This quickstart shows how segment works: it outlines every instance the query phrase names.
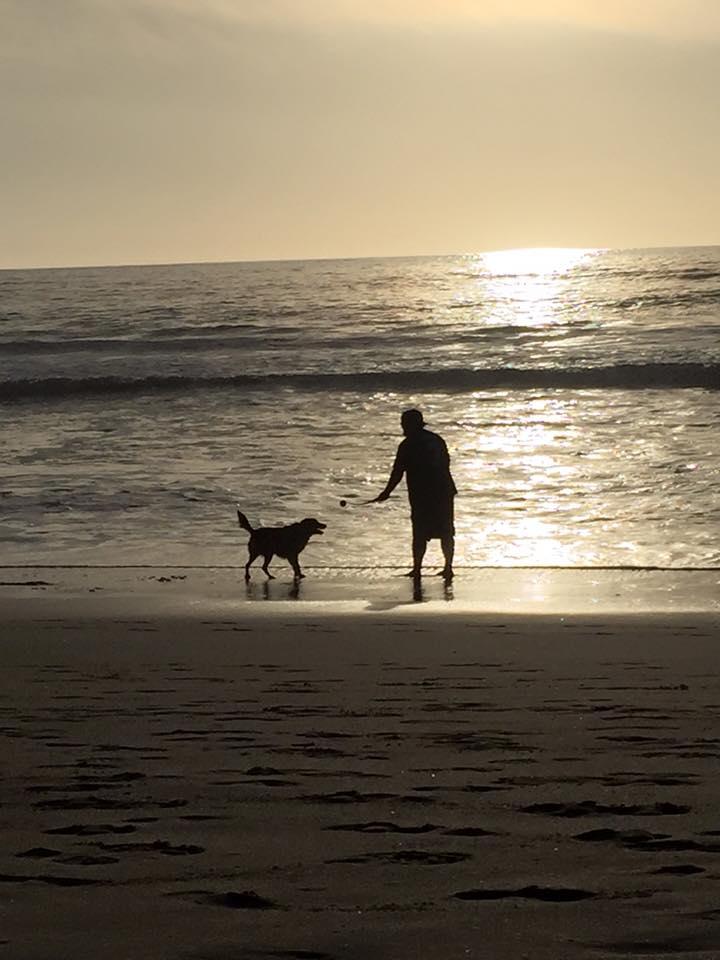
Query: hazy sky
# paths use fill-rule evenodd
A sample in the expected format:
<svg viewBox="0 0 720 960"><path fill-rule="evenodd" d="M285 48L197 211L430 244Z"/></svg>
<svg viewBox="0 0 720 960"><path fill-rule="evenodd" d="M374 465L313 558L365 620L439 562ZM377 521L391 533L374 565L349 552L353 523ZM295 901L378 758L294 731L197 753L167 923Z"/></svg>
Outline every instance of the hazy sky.
<svg viewBox="0 0 720 960"><path fill-rule="evenodd" d="M0 266L17 266L465 252L521 246L631 246L720 242L720 0L0 0Z"/></svg>

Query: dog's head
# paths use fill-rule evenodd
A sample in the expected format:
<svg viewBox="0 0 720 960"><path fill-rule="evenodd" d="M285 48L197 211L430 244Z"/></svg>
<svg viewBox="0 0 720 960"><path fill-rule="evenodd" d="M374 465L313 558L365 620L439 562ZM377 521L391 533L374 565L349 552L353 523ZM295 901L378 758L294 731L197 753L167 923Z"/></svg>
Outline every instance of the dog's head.
<svg viewBox="0 0 720 960"><path fill-rule="evenodd" d="M314 518L304 518L299 524L305 534L309 537L313 535L322 535L327 525Z"/></svg>

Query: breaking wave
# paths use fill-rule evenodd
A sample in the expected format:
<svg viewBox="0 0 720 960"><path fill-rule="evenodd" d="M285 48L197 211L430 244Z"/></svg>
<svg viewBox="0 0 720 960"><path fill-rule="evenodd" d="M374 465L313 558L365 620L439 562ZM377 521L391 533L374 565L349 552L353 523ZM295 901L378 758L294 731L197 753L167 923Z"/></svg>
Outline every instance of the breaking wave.
<svg viewBox="0 0 720 960"><path fill-rule="evenodd" d="M96 395L138 394L152 392L186 392L190 390L221 389L240 391L264 391L288 388L314 392L441 391L458 393L498 389L678 389L685 388L720 389L720 364L680 363L650 363L606 366L559 368L528 368L512 367L481 369L455 368L440 370L413 370L341 373L250 374L226 376L207 376L160 375L137 378L109 376L104 377L17 379L0 382L0 400L7 402L24 399L44 400Z"/></svg>

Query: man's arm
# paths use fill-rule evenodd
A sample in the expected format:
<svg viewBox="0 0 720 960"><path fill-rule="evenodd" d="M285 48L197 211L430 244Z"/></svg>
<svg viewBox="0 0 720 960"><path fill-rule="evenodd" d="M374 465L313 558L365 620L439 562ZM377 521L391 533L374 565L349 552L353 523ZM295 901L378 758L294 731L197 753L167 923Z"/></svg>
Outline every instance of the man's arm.
<svg viewBox="0 0 720 960"><path fill-rule="evenodd" d="M450 468L450 455L445 441L440 437L441 442L441 446L443 453L443 458L444 466L447 472L449 491L452 497L458 493Z"/></svg>
<svg viewBox="0 0 720 960"><path fill-rule="evenodd" d="M405 471L404 451L401 443L396 456L389 478L385 487L379 495L370 502L382 502L388 499L390 495L400 482Z"/></svg>

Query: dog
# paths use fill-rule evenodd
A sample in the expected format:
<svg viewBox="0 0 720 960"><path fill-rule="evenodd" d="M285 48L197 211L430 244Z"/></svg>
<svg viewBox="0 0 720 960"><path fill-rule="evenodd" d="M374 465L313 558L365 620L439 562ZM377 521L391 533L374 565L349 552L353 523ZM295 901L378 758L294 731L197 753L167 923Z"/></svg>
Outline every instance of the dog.
<svg viewBox="0 0 720 960"><path fill-rule="evenodd" d="M250 568L255 559L262 554L264 559L262 570L269 579L275 579L269 570L269 563L275 555L288 560L292 566L295 580L304 578L299 562L299 556L312 535L322 535L327 525L314 518L306 518L300 521L286 526L253 528L244 514L238 508L237 513L239 525L251 535L248 544L249 559L245 566L245 581L251 580Z"/></svg>

